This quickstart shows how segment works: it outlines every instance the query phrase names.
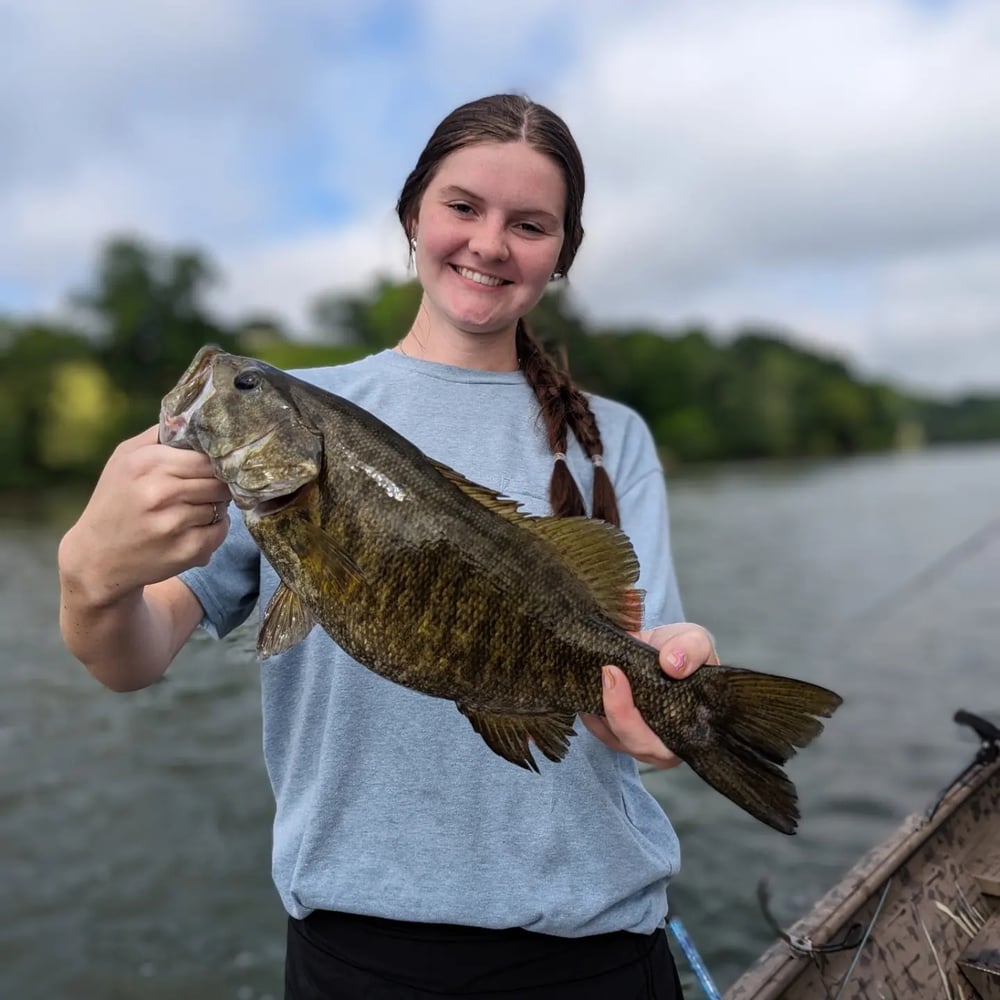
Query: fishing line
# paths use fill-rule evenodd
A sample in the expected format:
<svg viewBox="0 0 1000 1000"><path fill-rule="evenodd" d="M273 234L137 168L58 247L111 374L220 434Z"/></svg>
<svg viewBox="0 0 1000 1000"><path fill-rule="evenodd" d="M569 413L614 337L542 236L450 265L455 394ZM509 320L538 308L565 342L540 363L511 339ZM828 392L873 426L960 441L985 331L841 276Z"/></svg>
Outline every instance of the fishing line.
<svg viewBox="0 0 1000 1000"><path fill-rule="evenodd" d="M852 627L872 627L888 613L898 610L920 589L948 575L992 541L991 536L1000 529L1000 516L996 516L925 566L861 612L846 621L844 625ZM766 879L761 879L758 885L758 901L761 912L770 929L796 953L812 956L853 949L857 951L837 996L841 996L882 907L892 878L886 885L872 920L865 929L862 924L854 923L847 928L840 939L821 946L814 945L810 939L791 935L783 930L770 909L770 895ZM698 951L679 918L671 917L668 924L709 1000L722 1000ZM941 793L928 812L928 821L947 791L987 756L996 757L998 743L976 730L984 742L979 754ZM966 713L960 711L955 718L956 722L970 724ZM656 770L650 765L639 765L640 774Z"/></svg>
<svg viewBox="0 0 1000 1000"><path fill-rule="evenodd" d="M834 999L839 1000L852 976L865 944L878 918L892 883L892 876L890 876L886 883L874 914L858 946L852 961Z"/></svg>
<svg viewBox="0 0 1000 1000"><path fill-rule="evenodd" d="M904 605L920 587L933 583L952 572L970 557L978 553L1000 527L1000 516L997 516L907 579L895 589L876 601L866 609L844 623L848 626L871 626L875 619Z"/></svg>

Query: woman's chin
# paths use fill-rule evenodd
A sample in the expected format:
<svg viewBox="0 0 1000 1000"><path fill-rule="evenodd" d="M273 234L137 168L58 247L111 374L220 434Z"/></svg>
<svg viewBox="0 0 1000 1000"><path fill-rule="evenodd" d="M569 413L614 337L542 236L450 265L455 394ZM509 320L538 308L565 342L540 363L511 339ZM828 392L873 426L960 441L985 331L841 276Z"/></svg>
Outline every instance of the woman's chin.
<svg viewBox="0 0 1000 1000"><path fill-rule="evenodd" d="M456 317L453 323L455 329L465 334L481 336L486 335L497 335L513 330L516 325L514 321L506 321L493 317L472 316L467 315Z"/></svg>

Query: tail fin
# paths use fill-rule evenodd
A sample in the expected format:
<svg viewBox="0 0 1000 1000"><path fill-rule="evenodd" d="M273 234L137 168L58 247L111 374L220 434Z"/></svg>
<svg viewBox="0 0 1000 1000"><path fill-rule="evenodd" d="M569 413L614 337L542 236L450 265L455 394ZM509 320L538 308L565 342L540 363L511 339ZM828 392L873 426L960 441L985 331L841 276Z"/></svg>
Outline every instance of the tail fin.
<svg viewBox="0 0 1000 1000"><path fill-rule="evenodd" d="M796 789L780 766L824 730L818 717L829 717L843 701L836 693L807 682L724 666L703 668L681 683L696 703L685 708L700 725L682 745L672 747L704 780L753 816L782 833L794 834L799 816Z"/></svg>

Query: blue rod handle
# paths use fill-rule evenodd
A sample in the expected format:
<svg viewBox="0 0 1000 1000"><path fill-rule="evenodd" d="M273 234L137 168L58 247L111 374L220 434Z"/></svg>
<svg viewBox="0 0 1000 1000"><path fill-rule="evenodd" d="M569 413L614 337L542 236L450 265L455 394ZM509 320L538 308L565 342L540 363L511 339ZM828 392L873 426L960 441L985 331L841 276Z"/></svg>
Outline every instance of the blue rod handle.
<svg viewBox="0 0 1000 1000"><path fill-rule="evenodd" d="M708 1000L722 1000L722 997L714 983L702 959L679 917L673 916L668 921L668 925L696 976Z"/></svg>

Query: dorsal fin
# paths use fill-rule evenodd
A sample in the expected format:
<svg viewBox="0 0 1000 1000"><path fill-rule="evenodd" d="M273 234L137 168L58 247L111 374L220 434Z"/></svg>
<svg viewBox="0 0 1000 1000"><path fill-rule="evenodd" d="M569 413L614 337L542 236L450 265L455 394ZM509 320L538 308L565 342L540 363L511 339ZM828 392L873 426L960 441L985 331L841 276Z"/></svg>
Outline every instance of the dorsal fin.
<svg viewBox="0 0 1000 1000"><path fill-rule="evenodd" d="M584 517L528 519L525 526L543 537L556 551L564 563L585 583L603 612L620 627L630 631L637 631L642 628L643 592L633 587L639 575L639 565L630 541L622 530L604 521Z"/></svg>
<svg viewBox="0 0 1000 1000"><path fill-rule="evenodd" d="M499 514L509 520L518 523L535 519L519 510L519 506L516 502L508 498L501 497L498 493L488 488L472 482L451 468L441 463L431 460L431 463L437 472L483 506Z"/></svg>
<svg viewBox="0 0 1000 1000"><path fill-rule="evenodd" d="M435 462L434 466L442 475L466 494L488 509L543 538L553 549L562 561L587 587L601 610L619 626L629 631L637 631L642 627L643 593L633 587L639 575L639 564L627 535L615 526L600 520L583 517L561 518L531 516L522 512L517 503L487 488L471 482L450 468Z"/></svg>

